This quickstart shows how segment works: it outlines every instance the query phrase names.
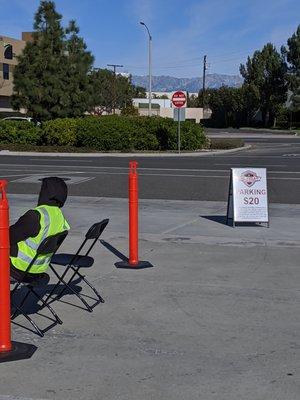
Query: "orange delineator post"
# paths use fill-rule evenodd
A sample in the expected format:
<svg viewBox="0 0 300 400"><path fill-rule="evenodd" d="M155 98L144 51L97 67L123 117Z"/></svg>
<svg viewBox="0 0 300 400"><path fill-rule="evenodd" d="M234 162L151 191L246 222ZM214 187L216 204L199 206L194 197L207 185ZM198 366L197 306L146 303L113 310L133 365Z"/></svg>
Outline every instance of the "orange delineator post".
<svg viewBox="0 0 300 400"><path fill-rule="evenodd" d="M128 261L117 262L115 265L118 268L138 269L145 268L153 267L153 265L147 261L140 261L138 253L138 235L139 231L138 214L138 176L137 169L138 163L135 161L129 161L129 175L128 179L129 191L129 257Z"/></svg>
<svg viewBox="0 0 300 400"><path fill-rule="evenodd" d="M8 183L4 180L0 180L0 256L0 352L7 352L12 349L11 334L10 311L10 271L9 252L10 248L9 241L9 207L6 195L5 188Z"/></svg>
<svg viewBox="0 0 300 400"><path fill-rule="evenodd" d="M9 223L9 206L5 189L7 184L7 180L0 180L0 363L30 358L38 348L34 345L12 341L11 338L11 325L10 284L10 258Z"/></svg>
<svg viewBox="0 0 300 400"><path fill-rule="evenodd" d="M131 161L129 164L129 264L133 266L137 265L139 261L138 256L138 182L137 167L138 163L135 161Z"/></svg>

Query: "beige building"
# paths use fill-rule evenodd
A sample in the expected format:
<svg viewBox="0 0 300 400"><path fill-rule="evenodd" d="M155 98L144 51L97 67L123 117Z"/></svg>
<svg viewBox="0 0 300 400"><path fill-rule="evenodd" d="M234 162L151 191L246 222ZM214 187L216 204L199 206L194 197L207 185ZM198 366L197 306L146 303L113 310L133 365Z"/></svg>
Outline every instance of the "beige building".
<svg viewBox="0 0 300 400"><path fill-rule="evenodd" d="M10 107L10 98L13 92L13 74L14 68L17 63L17 56L21 54L24 48L27 41L31 40L31 33L27 32L22 32L22 39L16 39L0 35L0 112L8 112L13 111Z"/></svg>
<svg viewBox="0 0 300 400"><path fill-rule="evenodd" d="M153 99L152 101L151 114L157 116L168 118L173 118L174 113L174 109L170 99ZM206 116L203 112L203 108L190 108L186 107L185 110L185 118L190 120L194 120L196 123L200 123L200 121L206 118L208 118L211 116ZM138 110L140 115L145 116L149 116L149 99L145 99L133 98L133 104ZM170 94L170 98L173 96Z"/></svg>

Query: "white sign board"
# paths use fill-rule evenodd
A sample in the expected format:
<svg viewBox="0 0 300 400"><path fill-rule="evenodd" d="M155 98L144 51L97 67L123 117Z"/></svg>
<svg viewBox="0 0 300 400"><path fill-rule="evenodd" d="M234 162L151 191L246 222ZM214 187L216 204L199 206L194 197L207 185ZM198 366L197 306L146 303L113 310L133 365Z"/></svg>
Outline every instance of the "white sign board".
<svg viewBox="0 0 300 400"><path fill-rule="evenodd" d="M232 188L230 188L232 194L229 203L229 213L232 205L233 211L233 222L256 222L269 223L268 206L267 175L266 168L231 168L231 182Z"/></svg>
<svg viewBox="0 0 300 400"><path fill-rule="evenodd" d="M174 108L173 113L173 120L175 121L179 121L184 122L186 118L185 115L186 115L185 112L185 108Z"/></svg>

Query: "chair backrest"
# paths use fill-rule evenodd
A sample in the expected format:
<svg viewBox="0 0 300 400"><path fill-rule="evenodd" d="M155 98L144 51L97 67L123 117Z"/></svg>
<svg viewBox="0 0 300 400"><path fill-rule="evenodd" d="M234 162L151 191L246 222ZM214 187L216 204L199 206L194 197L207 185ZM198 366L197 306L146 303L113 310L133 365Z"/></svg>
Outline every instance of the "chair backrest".
<svg viewBox="0 0 300 400"><path fill-rule="evenodd" d="M37 250L37 255L39 255L54 254L58 249L68 234L68 231L64 231L62 232L48 237L42 241Z"/></svg>
<svg viewBox="0 0 300 400"><path fill-rule="evenodd" d="M85 236L84 240L78 249L72 260L72 262L76 259L78 255L81 255L88 256L94 246L106 227L109 222L109 219L105 219L100 222L94 224L90 227ZM88 240L93 240L92 244L88 247L86 251L82 254L82 250L87 246L85 246Z"/></svg>
<svg viewBox="0 0 300 400"><path fill-rule="evenodd" d="M93 224L89 229L85 236L87 240L92 239L98 239L103 232L109 222L109 219L105 219L100 222Z"/></svg>

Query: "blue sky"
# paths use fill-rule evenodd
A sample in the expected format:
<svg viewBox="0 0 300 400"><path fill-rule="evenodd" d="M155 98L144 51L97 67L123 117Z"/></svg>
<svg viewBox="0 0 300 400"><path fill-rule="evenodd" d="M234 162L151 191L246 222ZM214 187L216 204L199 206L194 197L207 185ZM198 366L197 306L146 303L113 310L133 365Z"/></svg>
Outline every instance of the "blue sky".
<svg viewBox="0 0 300 400"><path fill-rule="evenodd" d="M207 53L208 73L216 73L237 74L240 63L245 61L248 54L252 54L254 50L259 49L267 42L272 42L279 48L296 29L300 21L300 0L294 0L94 0L56 0L57 10L64 16L64 23L75 18L81 29L81 34L95 57L95 67L101 67L114 63L124 65L123 71L141 75L147 74L147 45L148 37L144 27L139 24L140 19L147 24L153 37L153 69L155 75L169 75L179 77L194 77L202 75L202 56ZM19 38L22 31L32 30L33 16L39 4L39 0L0 0L0 35Z"/></svg>

